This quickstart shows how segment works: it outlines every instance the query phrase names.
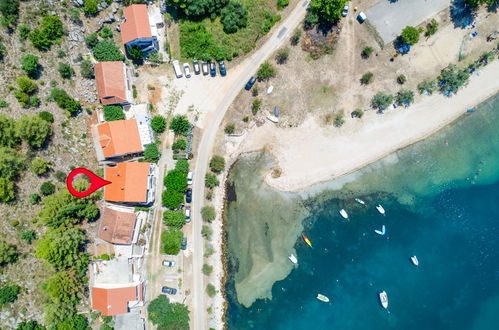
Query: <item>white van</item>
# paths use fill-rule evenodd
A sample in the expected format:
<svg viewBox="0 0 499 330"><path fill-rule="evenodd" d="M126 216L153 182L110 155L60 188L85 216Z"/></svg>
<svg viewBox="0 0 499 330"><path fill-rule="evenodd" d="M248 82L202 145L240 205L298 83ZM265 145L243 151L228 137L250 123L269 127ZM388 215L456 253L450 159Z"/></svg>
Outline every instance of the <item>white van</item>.
<svg viewBox="0 0 499 330"><path fill-rule="evenodd" d="M176 77L179 78L183 77L183 76L179 63L179 61L177 60L172 61L172 62Z"/></svg>
<svg viewBox="0 0 499 330"><path fill-rule="evenodd" d="M187 181L188 185L192 185L193 181L193 172L191 171L189 171L187 177Z"/></svg>

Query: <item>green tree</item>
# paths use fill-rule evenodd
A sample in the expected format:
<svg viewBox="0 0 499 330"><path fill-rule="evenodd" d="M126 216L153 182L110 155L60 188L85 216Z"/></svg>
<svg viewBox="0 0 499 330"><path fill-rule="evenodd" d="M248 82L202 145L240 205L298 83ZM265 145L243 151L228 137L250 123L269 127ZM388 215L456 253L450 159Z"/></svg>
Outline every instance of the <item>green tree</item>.
<svg viewBox="0 0 499 330"><path fill-rule="evenodd" d="M15 285L11 285L13 286L4 286L0 287L0 306L10 303L12 303L16 301L17 297L21 290L20 286Z"/></svg>
<svg viewBox="0 0 499 330"><path fill-rule="evenodd" d="M172 150L176 151L181 150L185 150L187 146L187 141L184 139L180 138L176 140L175 141L172 145Z"/></svg>
<svg viewBox="0 0 499 330"><path fill-rule="evenodd" d="M213 266L207 264L203 264L202 269L203 274L208 276L209 275L213 272Z"/></svg>
<svg viewBox="0 0 499 330"><path fill-rule="evenodd" d="M90 79L94 77L94 70L92 62L89 60L83 60L80 64L80 70L81 76L85 78Z"/></svg>
<svg viewBox="0 0 499 330"><path fill-rule="evenodd" d="M97 61L123 61L125 58L123 54L118 47L113 41L109 40L102 40L97 42L97 43L92 49L94 57Z"/></svg>
<svg viewBox="0 0 499 330"><path fill-rule="evenodd" d="M49 296L53 303L58 304L62 304L62 303L74 305L79 301L80 288L79 281L76 274L71 270L66 270L64 271L58 272L48 279L45 286L45 290L48 296Z"/></svg>
<svg viewBox="0 0 499 330"><path fill-rule="evenodd" d="M164 184L168 190L172 190L184 193L187 189L187 177L186 173L175 169L169 171L164 179Z"/></svg>
<svg viewBox="0 0 499 330"><path fill-rule="evenodd" d="M0 21L3 26L10 28L14 27L18 17L19 7L19 0L0 0L0 12L2 15L2 17Z"/></svg>
<svg viewBox="0 0 499 330"><path fill-rule="evenodd" d="M181 246L181 242L183 237L183 233L177 229L164 230L161 236L161 252L165 254L174 255L178 254L180 250Z"/></svg>
<svg viewBox="0 0 499 330"><path fill-rule="evenodd" d="M38 116L22 116L17 124L20 137L28 143L31 147L36 148L41 148L45 144L47 140L52 134L52 129L50 123L42 119Z"/></svg>
<svg viewBox="0 0 499 330"><path fill-rule="evenodd" d="M36 92L38 88L36 82L29 78L25 76L21 76L16 79L16 81L19 89L23 92L27 94L32 94Z"/></svg>
<svg viewBox="0 0 499 330"><path fill-rule="evenodd" d="M214 207L212 206L204 206L201 210L201 214L204 221L208 221L209 222L213 221L216 217L216 213Z"/></svg>
<svg viewBox="0 0 499 330"><path fill-rule="evenodd" d="M105 105L107 106L103 106L104 113L104 117L106 121L124 120L125 118L125 114L121 106L111 105Z"/></svg>
<svg viewBox="0 0 499 330"><path fill-rule="evenodd" d="M27 231L23 231L20 237L23 240L28 244L31 244L32 241L36 239L36 231L32 230L25 230Z"/></svg>
<svg viewBox="0 0 499 330"><path fill-rule="evenodd" d="M469 79L470 75L469 71L466 69L458 69L455 64L451 64L446 68L442 70L440 75L438 78L441 92L445 95L449 96L453 94L457 93L458 89L466 85Z"/></svg>
<svg viewBox="0 0 499 330"><path fill-rule="evenodd" d="M21 24L20 26L19 24L17 31L18 29L19 37L21 40L25 40L29 37L30 29L27 25L23 24Z"/></svg>
<svg viewBox="0 0 499 330"><path fill-rule="evenodd" d="M283 47L277 51L275 58L277 63L280 64L285 64L289 57L290 51L289 47Z"/></svg>
<svg viewBox="0 0 499 330"><path fill-rule="evenodd" d="M327 22L336 21L341 17L341 13L345 4L346 4L347 0L312 0L309 7L311 11L315 12L318 16L320 21Z"/></svg>
<svg viewBox="0 0 499 330"><path fill-rule="evenodd" d="M144 150L144 159L149 162L156 162L160 159L161 155L158 149L158 145L155 143L151 143L147 145L146 146Z"/></svg>
<svg viewBox="0 0 499 330"><path fill-rule="evenodd" d="M374 95L371 101L371 106L376 109L382 110L386 109L387 106L390 105L393 100L393 96L385 94L381 92L378 92L378 93Z"/></svg>
<svg viewBox="0 0 499 330"><path fill-rule="evenodd" d="M188 173L189 171L189 164L188 160L184 159L178 159L175 165L175 169L180 171L184 173Z"/></svg>
<svg viewBox="0 0 499 330"><path fill-rule="evenodd" d="M73 76L74 72L73 68L68 64L66 63L59 63L58 70L58 71L63 79L69 79Z"/></svg>
<svg viewBox="0 0 499 330"><path fill-rule="evenodd" d="M47 196L53 194L55 191L55 185L50 181L47 181L43 182L40 188L40 191L42 195Z"/></svg>
<svg viewBox="0 0 499 330"><path fill-rule="evenodd" d="M280 10L284 9L289 4L289 0L277 0L277 8Z"/></svg>
<svg viewBox="0 0 499 330"><path fill-rule="evenodd" d="M31 204L34 205L39 203L41 199L40 195L36 193L34 193L29 195L29 199Z"/></svg>
<svg viewBox="0 0 499 330"><path fill-rule="evenodd" d="M54 42L58 41L63 35L64 31L62 22L58 16L52 15L45 15L42 19L41 23L42 27L34 30L29 34L29 38L32 42L35 47L40 50L45 50L50 48Z"/></svg>
<svg viewBox="0 0 499 330"><path fill-rule="evenodd" d="M33 78L37 76L39 69L39 61L38 63L39 58L36 56L31 54L27 54L22 56L21 61L21 68L26 72L29 77Z"/></svg>
<svg viewBox="0 0 499 330"><path fill-rule="evenodd" d="M18 145L20 141L19 133L18 131L16 122L10 117L5 116L0 114L0 147L4 146L7 147L14 147Z"/></svg>
<svg viewBox="0 0 499 330"><path fill-rule="evenodd" d="M166 225L173 228L180 229L182 228L185 223L185 216L182 210L180 210L174 211L168 210L163 213L163 220L165 224Z"/></svg>
<svg viewBox="0 0 499 330"><path fill-rule="evenodd" d="M162 205L170 209L175 209L179 207L182 203L184 200L184 193L173 190L166 190L168 191L163 191L162 196Z"/></svg>
<svg viewBox="0 0 499 330"><path fill-rule="evenodd" d="M367 72L362 76L360 80L361 84L365 85L369 84L373 81L374 77L374 74L371 72Z"/></svg>
<svg viewBox="0 0 499 330"><path fill-rule="evenodd" d="M24 321L18 324L18 326L16 330L44 330L47 329L43 326L37 323L37 321L31 320L27 321Z"/></svg>
<svg viewBox="0 0 499 330"><path fill-rule="evenodd" d="M173 130L176 135L182 135L187 136L189 132L190 126L190 122L185 118L187 117L178 115L173 118L170 123L170 129Z"/></svg>
<svg viewBox="0 0 499 330"><path fill-rule="evenodd" d="M135 46L128 48L128 52L132 60L139 62L143 60L144 59L144 55L143 51L139 48Z"/></svg>
<svg viewBox="0 0 499 330"><path fill-rule="evenodd" d="M95 0L85 0L84 3L83 12L84 10L85 15L89 16L93 16L97 14L98 12L98 8L97 1Z"/></svg>
<svg viewBox="0 0 499 330"><path fill-rule="evenodd" d="M396 98L396 100L398 104L408 106L414 101L414 93L412 90L402 89L397 93Z"/></svg>
<svg viewBox="0 0 499 330"><path fill-rule="evenodd" d="M205 186L209 188L213 188L219 185L220 182L219 181L216 175L211 173L207 173L205 176Z"/></svg>
<svg viewBox="0 0 499 330"><path fill-rule="evenodd" d="M105 26L104 26L101 31L100 34L101 37L105 39L111 39L113 37L113 33L111 29L109 27Z"/></svg>
<svg viewBox="0 0 499 330"><path fill-rule="evenodd" d="M216 295L217 291L214 285L210 283L209 283L206 288L206 293L207 293L209 297L214 297Z"/></svg>
<svg viewBox="0 0 499 330"><path fill-rule="evenodd" d="M433 80L426 80L419 83L417 87L420 94L427 93L431 95L437 88L437 85L435 81Z"/></svg>
<svg viewBox="0 0 499 330"><path fill-rule="evenodd" d="M15 192L14 183L11 181L2 177L0 177L0 201L3 202L9 202L15 199Z"/></svg>
<svg viewBox="0 0 499 330"><path fill-rule="evenodd" d="M57 105L66 111L69 116L74 116L78 114L81 110L81 104L77 101L71 98L67 93L67 92L61 89L53 88L51 91L49 98L57 103Z"/></svg>
<svg viewBox="0 0 499 330"><path fill-rule="evenodd" d="M224 32L229 33L235 33L238 29L243 28L247 26L248 16L248 12L246 6L238 2L230 1L221 11L221 22L223 26Z"/></svg>
<svg viewBox="0 0 499 330"><path fill-rule="evenodd" d="M0 241L0 266L3 266L9 263L11 263L17 261L18 257L18 255L16 247L7 243L3 241Z"/></svg>
<svg viewBox="0 0 499 330"><path fill-rule="evenodd" d="M164 132L166 128L166 120L163 116L159 115L156 115L152 118L151 123L151 127L153 131L159 134Z"/></svg>
<svg viewBox="0 0 499 330"><path fill-rule="evenodd" d="M403 41L403 42L407 44L412 45L416 44L419 40L419 30L416 28L411 26L407 26L402 30L401 37Z"/></svg>
<svg viewBox="0 0 499 330"><path fill-rule="evenodd" d="M211 158L210 162L210 166L211 170L218 173L219 172L223 171L225 167L225 160L222 156L216 155L215 155Z"/></svg>
<svg viewBox="0 0 499 330"><path fill-rule="evenodd" d="M263 80L267 80L276 76L276 69L267 61L265 61L265 62L261 64L258 70L257 75L258 80L262 81Z"/></svg>
<svg viewBox="0 0 499 330"><path fill-rule="evenodd" d="M149 303L147 310L149 319L153 324L158 326L158 329L162 329L189 330L189 311L186 305L178 303L170 303L166 295L160 295Z"/></svg>
<svg viewBox="0 0 499 330"><path fill-rule="evenodd" d="M65 318L61 321L56 324L55 326L55 330L65 330L69 329L80 330L86 330L90 329L88 326L88 320L83 315L79 314L74 314L70 316L72 317Z"/></svg>
<svg viewBox="0 0 499 330"><path fill-rule="evenodd" d="M41 175L46 173L50 168L50 161L37 157L31 161L30 168L33 173L37 175Z"/></svg>
<svg viewBox="0 0 499 330"><path fill-rule="evenodd" d="M9 180L15 180L19 175L24 168L24 164L25 160L16 150L5 147L0 147L0 177Z"/></svg>
<svg viewBox="0 0 499 330"><path fill-rule="evenodd" d="M85 42L86 46L90 49L93 49L99 42L99 41L97 33L94 32L85 37Z"/></svg>
<svg viewBox="0 0 499 330"><path fill-rule="evenodd" d="M47 122L52 123L54 122L54 117L51 112L45 111L41 111L43 112L38 113L38 116L43 120Z"/></svg>

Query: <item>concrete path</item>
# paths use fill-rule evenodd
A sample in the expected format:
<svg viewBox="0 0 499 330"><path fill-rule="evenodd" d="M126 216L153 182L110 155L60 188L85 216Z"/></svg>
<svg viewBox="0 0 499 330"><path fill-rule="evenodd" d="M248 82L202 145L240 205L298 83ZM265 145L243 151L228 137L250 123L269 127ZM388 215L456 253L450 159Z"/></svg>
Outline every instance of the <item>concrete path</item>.
<svg viewBox="0 0 499 330"><path fill-rule="evenodd" d="M365 12L369 21L377 30L385 44L394 40L401 32L404 27L409 26L416 26L435 15L442 10L450 6L452 0L399 0L393 3L387 0L383 0Z"/></svg>

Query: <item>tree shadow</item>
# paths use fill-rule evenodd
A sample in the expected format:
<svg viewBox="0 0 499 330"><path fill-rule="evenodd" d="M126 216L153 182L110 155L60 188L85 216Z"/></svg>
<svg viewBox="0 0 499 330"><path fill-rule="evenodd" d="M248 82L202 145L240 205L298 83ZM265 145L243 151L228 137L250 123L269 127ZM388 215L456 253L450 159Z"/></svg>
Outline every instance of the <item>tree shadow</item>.
<svg viewBox="0 0 499 330"><path fill-rule="evenodd" d="M459 28L464 29L472 23L476 16L476 12L474 8L466 3L465 0L452 0L450 8L450 16L452 23L453 21L454 28Z"/></svg>

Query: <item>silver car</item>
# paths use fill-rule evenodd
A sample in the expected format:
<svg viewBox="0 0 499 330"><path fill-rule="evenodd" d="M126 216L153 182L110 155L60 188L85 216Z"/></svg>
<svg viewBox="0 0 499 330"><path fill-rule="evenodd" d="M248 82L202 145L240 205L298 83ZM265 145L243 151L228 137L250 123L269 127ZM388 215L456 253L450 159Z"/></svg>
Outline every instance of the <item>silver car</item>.
<svg viewBox="0 0 499 330"><path fill-rule="evenodd" d="M186 78L190 78L191 76L190 65L188 63L184 63L183 65L184 73Z"/></svg>

